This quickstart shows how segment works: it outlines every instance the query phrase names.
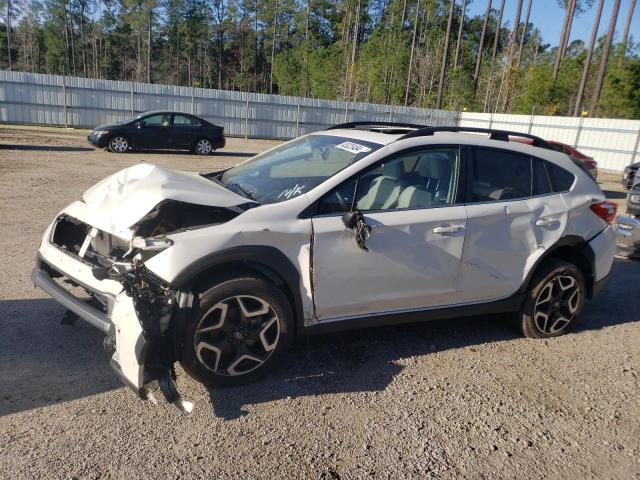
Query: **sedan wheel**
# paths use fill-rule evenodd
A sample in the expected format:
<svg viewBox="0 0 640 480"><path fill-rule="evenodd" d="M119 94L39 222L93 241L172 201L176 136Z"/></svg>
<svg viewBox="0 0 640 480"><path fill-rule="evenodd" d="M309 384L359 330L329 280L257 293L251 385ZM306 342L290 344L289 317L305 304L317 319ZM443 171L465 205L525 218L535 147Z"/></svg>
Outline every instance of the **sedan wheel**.
<svg viewBox="0 0 640 480"><path fill-rule="evenodd" d="M123 153L127 151L129 147L128 138L121 136L116 136L111 139L109 143L109 147L112 152L119 153Z"/></svg>
<svg viewBox="0 0 640 480"><path fill-rule="evenodd" d="M201 139L197 142L195 150L198 155L206 155L210 154L213 150L213 147L211 142L207 139Z"/></svg>

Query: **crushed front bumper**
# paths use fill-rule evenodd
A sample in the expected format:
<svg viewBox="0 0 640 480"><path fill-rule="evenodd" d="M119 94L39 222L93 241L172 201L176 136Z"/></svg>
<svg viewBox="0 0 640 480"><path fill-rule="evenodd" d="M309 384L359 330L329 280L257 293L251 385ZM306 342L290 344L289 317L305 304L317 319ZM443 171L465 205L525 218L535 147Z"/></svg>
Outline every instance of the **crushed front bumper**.
<svg viewBox="0 0 640 480"><path fill-rule="evenodd" d="M32 275L34 284L79 317L97 328L107 335L104 344L106 349L112 353L111 366L121 381L137 394L142 399L148 399L155 403L154 391L160 390L166 399L181 411L189 413L193 406L181 398L175 386L175 375L169 339L155 335L154 332L146 332L138 318L133 298L125 289L116 294L99 292L85 283L61 271L44 259L39 252ZM90 298L79 298L63 284L70 284L92 293ZM100 301L94 301L96 296L100 296Z"/></svg>

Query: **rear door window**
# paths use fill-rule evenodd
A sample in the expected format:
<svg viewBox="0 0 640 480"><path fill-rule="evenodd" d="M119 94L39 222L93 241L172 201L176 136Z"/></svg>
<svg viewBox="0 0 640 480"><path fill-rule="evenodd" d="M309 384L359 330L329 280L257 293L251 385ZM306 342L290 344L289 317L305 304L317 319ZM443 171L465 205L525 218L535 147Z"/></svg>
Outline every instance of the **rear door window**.
<svg viewBox="0 0 640 480"><path fill-rule="evenodd" d="M468 203L476 203L515 200L531 196L532 188L532 162L530 157L504 151L476 148L474 152L472 167L472 176L471 197Z"/></svg>
<svg viewBox="0 0 640 480"><path fill-rule="evenodd" d="M198 126L201 124L197 120L191 117L183 115L174 115L173 124L173 125L178 126Z"/></svg>

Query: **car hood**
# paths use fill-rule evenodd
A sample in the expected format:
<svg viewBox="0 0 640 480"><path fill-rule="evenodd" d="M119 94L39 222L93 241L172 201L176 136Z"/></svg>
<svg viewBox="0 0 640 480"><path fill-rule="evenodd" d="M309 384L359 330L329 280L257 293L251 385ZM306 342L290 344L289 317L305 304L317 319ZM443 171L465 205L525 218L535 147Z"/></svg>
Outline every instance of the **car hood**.
<svg viewBox="0 0 640 480"><path fill-rule="evenodd" d="M129 229L152 210L157 205L166 200L171 200L191 204L226 208L246 204L249 200L195 173L174 171L150 164L139 164L120 171L106 178L87 190L81 197L95 221L90 223L101 229L117 235L128 236Z"/></svg>
<svg viewBox="0 0 640 480"><path fill-rule="evenodd" d="M98 131L107 129L112 128L125 126L127 122L114 122L116 123L111 123L100 125L94 128L93 131Z"/></svg>

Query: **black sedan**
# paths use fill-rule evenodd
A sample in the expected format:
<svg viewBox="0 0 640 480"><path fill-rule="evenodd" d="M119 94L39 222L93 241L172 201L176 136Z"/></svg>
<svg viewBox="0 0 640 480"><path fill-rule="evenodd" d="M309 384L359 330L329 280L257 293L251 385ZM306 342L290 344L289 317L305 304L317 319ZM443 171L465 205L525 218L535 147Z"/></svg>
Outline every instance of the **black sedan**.
<svg viewBox="0 0 640 480"><path fill-rule="evenodd" d="M164 111L153 111L144 113L124 122L102 125L97 127L88 135L88 139L91 144L100 148L107 148L114 153L123 153L131 149L144 150L188 150L200 155L207 155L225 145L224 129L205 120L190 114Z"/></svg>

